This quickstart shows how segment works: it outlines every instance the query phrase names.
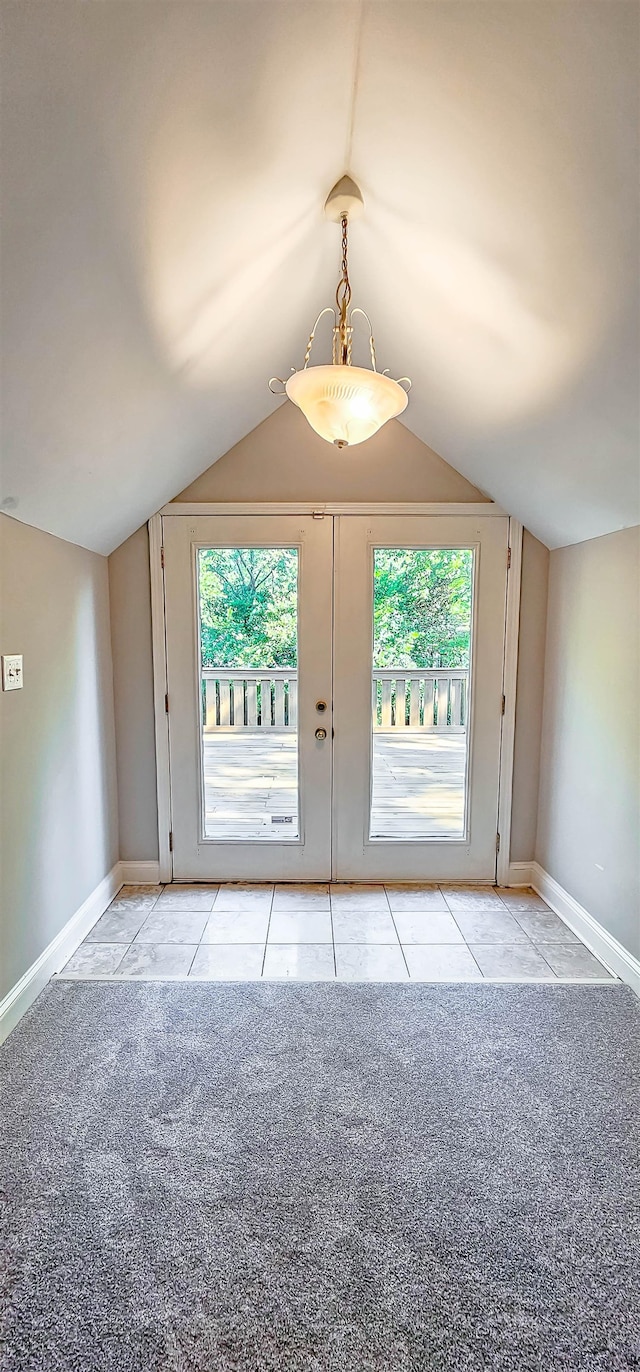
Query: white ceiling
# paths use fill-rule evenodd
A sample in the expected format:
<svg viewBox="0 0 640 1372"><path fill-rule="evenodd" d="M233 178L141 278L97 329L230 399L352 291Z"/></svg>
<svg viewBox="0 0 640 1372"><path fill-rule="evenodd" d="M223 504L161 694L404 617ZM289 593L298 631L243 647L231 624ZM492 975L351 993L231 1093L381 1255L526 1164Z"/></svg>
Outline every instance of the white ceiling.
<svg viewBox="0 0 640 1372"><path fill-rule="evenodd" d="M554 547L638 523L637 5L632 3L377 0L362 5L319 0L86 4L80 0L4 5L3 484L4 508L25 521L105 553L272 411L267 378L300 364L313 318L332 299L338 270L338 231L320 215L325 194L348 165L363 189L367 213L352 227L350 260L354 297L373 317L380 364L414 380L405 422L412 431Z"/></svg>

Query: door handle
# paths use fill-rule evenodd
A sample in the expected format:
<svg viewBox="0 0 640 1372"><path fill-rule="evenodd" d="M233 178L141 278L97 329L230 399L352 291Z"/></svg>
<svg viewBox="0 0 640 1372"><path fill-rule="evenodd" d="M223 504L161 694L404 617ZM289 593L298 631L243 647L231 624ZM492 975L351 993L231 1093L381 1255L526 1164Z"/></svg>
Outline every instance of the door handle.
<svg viewBox="0 0 640 1372"><path fill-rule="evenodd" d="M319 728L315 730L315 738L320 741L324 741L327 736L327 730L323 728Z"/></svg>

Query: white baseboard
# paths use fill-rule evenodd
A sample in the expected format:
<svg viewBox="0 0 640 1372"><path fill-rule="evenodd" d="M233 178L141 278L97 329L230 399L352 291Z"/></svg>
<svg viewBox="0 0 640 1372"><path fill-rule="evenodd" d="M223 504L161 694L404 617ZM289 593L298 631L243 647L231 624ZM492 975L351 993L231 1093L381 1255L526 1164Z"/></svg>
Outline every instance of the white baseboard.
<svg viewBox="0 0 640 1372"><path fill-rule="evenodd" d="M640 962L617 940L553 878L535 861L531 866L531 885L554 911L609 969L633 988L640 997Z"/></svg>
<svg viewBox="0 0 640 1372"><path fill-rule="evenodd" d="M51 942L0 1003L0 1044L7 1037L53 975L61 970L113 899L122 884L120 864L116 863L112 869L94 889Z"/></svg>
<svg viewBox="0 0 640 1372"><path fill-rule="evenodd" d="M513 862L509 864L507 877L505 885L518 887L531 885L532 871L532 862Z"/></svg>
<svg viewBox="0 0 640 1372"><path fill-rule="evenodd" d="M159 885L159 861L125 861L121 860L119 864L121 884L134 885Z"/></svg>

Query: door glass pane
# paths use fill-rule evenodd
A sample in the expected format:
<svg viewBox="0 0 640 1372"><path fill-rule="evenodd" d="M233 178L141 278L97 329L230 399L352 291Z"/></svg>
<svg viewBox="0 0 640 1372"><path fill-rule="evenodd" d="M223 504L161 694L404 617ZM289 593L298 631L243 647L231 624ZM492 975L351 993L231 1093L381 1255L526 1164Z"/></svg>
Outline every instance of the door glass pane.
<svg viewBox="0 0 640 1372"><path fill-rule="evenodd" d="M203 793L202 836L208 840L276 841L298 839L297 631L298 627L298 552L295 548L200 548L197 565L200 632Z"/></svg>
<svg viewBox="0 0 640 1372"><path fill-rule="evenodd" d="M370 837L392 839L460 838L465 836L471 639L474 552L469 549L401 549L377 548L374 553L372 715L373 741L373 773Z"/></svg>

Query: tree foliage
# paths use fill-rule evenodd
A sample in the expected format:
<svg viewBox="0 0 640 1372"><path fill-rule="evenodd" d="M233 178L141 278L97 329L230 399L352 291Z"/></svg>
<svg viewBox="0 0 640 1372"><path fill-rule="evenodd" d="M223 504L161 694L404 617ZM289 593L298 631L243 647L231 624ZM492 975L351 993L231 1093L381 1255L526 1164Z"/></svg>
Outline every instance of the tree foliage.
<svg viewBox="0 0 640 1372"><path fill-rule="evenodd" d="M199 550L199 581L202 666L268 668L297 666L297 597L298 555L295 549L235 548Z"/></svg>
<svg viewBox="0 0 640 1372"><path fill-rule="evenodd" d="M295 549L238 548L200 550L199 577L202 666L268 668L297 666L297 602L298 556ZM374 563L374 667L468 667L472 584L472 552L464 549L376 549Z"/></svg>
<svg viewBox="0 0 640 1372"><path fill-rule="evenodd" d="M374 667L468 667L469 654L472 583L472 551L464 549L376 549L374 563Z"/></svg>

